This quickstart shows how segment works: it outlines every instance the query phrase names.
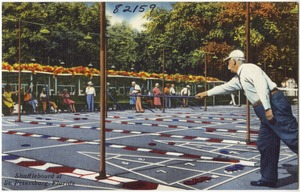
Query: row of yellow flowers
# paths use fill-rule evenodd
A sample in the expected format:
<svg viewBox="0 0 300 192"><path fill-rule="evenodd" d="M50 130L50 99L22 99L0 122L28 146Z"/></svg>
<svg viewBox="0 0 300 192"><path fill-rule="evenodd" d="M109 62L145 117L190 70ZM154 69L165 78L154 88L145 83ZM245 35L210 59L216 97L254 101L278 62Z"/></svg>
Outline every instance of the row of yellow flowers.
<svg viewBox="0 0 300 192"><path fill-rule="evenodd" d="M17 64L11 65L6 62L2 62L2 70L12 71L19 70L19 67L21 67L21 71L30 71L34 74L38 73L39 72L45 72L52 73L54 76L62 74L70 74L74 76L77 75L84 75L90 77L101 74L100 73L100 71L94 68L85 67L81 66L69 68L65 68L60 66L56 66L42 65L36 63L24 64L20 64L22 65ZM108 70L107 73L109 75L115 75L132 77L136 77L144 79L151 78L163 78L163 74L152 73L144 72L145 71L137 72L120 71L114 70ZM176 73L178 74L173 74L169 75L165 74L165 79L170 81L187 82L202 82L206 80L203 76L185 75L180 74ZM207 80L210 81L218 81L218 78L208 77Z"/></svg>

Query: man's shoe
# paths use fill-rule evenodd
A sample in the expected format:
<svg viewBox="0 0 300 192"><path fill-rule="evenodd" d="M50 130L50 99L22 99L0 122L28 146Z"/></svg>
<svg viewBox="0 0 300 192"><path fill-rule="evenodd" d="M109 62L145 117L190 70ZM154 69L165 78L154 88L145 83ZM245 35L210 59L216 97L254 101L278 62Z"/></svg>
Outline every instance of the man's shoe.
<svg viewBox="0 0 300 192"><path fill-rule="evenodd" d="M253 186L264 186L274 188L276 187L276 182L269 182L261 180L257 180L259 181L251 181L250 185L251 184Z"/></svg>

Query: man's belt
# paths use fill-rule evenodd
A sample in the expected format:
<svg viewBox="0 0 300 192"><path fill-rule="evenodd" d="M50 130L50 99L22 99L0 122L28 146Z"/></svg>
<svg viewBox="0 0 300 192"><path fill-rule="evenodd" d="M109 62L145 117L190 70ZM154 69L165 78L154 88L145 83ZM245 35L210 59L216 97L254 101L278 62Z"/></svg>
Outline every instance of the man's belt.
<svg viewBox="0 0 300 192"><path fill-rule="evenodd" d="M279 91L279 89L275 88L272 90L271 91L271 95L273 95Z"/></svg>
<svg viewBox="0 0 300 192"><path fill-rule="evenodd" d="M259 100L257 101L253 104L253 107L256 107L262 104L263 103ZM273 95L279 91L279 89L275 88L274 89L270 91L271 95Z"/></svg>

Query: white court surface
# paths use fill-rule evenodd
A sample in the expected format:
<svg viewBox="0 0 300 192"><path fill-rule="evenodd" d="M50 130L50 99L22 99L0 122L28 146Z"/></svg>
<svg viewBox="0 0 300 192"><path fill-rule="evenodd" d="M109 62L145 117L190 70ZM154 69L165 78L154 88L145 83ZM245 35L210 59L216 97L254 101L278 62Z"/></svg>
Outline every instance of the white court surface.
<svg viewBox="0 0 300 192"><path fill-rule="evenodd" d="M15 122L17 115L2 117L2 190L95 190L126 189L146 189L205 190L265 190L271 188L250 186L250 181L260 179L259 168L259 159L260 155L255 144L259 129L259 121L251 108L251 144L246 144L246 113L245 106L240 107L234 106L208 106L207 112L200 108L191 109L187 108L166 109L165 114L158 110L153 113L147 109L145 113L136 113L130 110L122 111L109 111L106 120L106 169L107 179L98 180L94 177L99 176L100 164L100 113L70 113L25 115L21 117L22 122ZM298 190L298 157L282 143L279 170L279 176L278 189ZM293 106L294 115L298 117L298 106Z"/></svg>

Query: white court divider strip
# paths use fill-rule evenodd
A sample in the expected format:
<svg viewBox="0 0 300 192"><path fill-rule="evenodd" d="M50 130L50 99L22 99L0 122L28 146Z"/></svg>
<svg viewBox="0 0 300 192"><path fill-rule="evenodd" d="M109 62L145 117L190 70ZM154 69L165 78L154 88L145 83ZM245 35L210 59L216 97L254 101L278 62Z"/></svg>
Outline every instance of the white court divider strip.
<svg viewBox="0 0 300 192"><path fill-rule="evenodd" d="M11 162L12 163L17 164L24 161L35 161L35 160L27 158L20 157L20 158L13 160L7 160L7 162Z"/></svg>
<svg viewBox="0 0 300 192"><path fill-rule="evenodd" d="M147 152L151 151L151 149L139 148L136 150L139 151Z"/></svg>
<svg viewBox="0 0 300 192"><path fill-rule="evenodd" d="M257 162L253 162L249 161L240 160L240 164L250 166L254 166L258 163Z"/></svg>
<svg viewBox="0 0 300 192"><path fill-rule="evenodd" d="M51 167L62 167L62 165L51 163L47 163L44 165L38 166L34 166L35 169L44 170L45 170Z"/></svg>
<svg viewBox="0 0 300 192"><path fill-rule="evenodd" d="M179 156L183 155L183 153L173 152L168 152L165 154L175 156Z"/></svg>
<svg viewBox="0 0 300 192"><path fill-rule="evenodd" d="M114 144L110 145L110 147L115 148L123 148L125 146L119 145L112 145Z"/></svg>

